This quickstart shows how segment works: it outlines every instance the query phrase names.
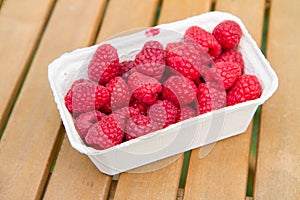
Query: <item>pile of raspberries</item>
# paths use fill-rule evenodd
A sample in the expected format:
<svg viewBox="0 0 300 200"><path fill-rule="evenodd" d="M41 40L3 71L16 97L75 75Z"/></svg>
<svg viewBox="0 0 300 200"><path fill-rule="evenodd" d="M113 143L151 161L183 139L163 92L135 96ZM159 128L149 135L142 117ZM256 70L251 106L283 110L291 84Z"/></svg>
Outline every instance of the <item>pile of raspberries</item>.
<svg viewBox="0 0 300 200"><path fill-rule="evenodd" d="M119 61L117 49L109 44L103 44L97 48L88 66L88 79L76 80L71 86L64 98L66 107L73 117L76 130L86 145L100 150L109 148L124 142L164 128L169 125L221 108L261 97L262 90L259 80L255 75L245 74L243 56L237 49L242 35L242 30L236 22L229 20L225 20L218 24L211 33L198 26L191 26L185 32L181 41L168 43L165 47L159 42L154 40L146 42L133 60Z"/></svg>

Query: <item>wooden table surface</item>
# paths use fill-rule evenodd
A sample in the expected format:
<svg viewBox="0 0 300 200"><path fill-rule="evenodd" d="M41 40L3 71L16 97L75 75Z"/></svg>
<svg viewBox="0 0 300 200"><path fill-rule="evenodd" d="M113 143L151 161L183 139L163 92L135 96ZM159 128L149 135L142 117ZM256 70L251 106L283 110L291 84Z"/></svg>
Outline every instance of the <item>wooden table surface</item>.
<svg viewBox="0 0 300 200"><path fill-rule="evenodd" d="M0 199L121 199L202 199L206 200L229 199L295 200L300 199L300 94L298 88L300 84L300 61L299 57L300 47L300 28L298 24L300 17L300 0L156 0L8 0L0 0L0 169ZM262 107L259 122L259 131L257 157L251 158L249 154L252 129L252 122L245 133L217 143L209 154L199 160L199 149L192 150L188 162L187 178L184 187L178 188L184 159L183 154L173 163L159 170L147 173L121 173L117 179L99 172L86 155L79 153L70 146L50 89L47 77L47 65L63 53L98 43L122 31L152 26L157 24L170 22L213 10L217 10L229 12L241 18L258 45L263 44L266 56L279 77L279 89ZM253 196L246 198L246 192L249 166L253 171L255 176Z"/></svg>

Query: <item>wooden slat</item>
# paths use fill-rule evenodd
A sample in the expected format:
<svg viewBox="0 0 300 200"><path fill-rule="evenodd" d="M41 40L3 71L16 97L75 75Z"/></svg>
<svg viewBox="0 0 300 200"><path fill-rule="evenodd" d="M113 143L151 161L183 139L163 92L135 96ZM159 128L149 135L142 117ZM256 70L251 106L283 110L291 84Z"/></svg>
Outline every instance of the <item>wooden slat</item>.
<svg viewBox="0 0 300 200"><path fill-rule="evenodd" d="M172 163L166 167L159 170L147 173L125 173L121 174L119 180L115 196L115 199L176 199L181 172L183 160L183 154L181 154L179 159ZM168 17L168 15L174 16L173 11L183 18L191 16L194 14L194 11L192 2L186 5L184 1L175 2L180 5L174 8L174 10L171 10L166 6L172 2L170 1L165 1L160 13L160 16L164 16L161 19L159 16L159 22L163 22L168 19L168 20L172 20L172 17ZM208 7L204 2L203 5L199 8L198 12L203 12L207 11ZM193 1L194 5L200 2L198 1Z"/></svg>
<svg viewBox="0 0 300 200"><path fill-rule="evenodd" d="M19 1L11 0L6 2L1 6L0 19L0 96L0 136L8 116L21 83L24 78L30 60L36 46L42 30L53 4L53 0L47 0L43 1L37 0Z"/></svg>
<svg viewBox="0 0 300 200"><path fill-rule="evenodd" d="M45 195L43 199L47 200L60 199L103 199L107 200L108 192L110 187L111 177L103 174L99 173L99 171L86 155L81 154L73 149L68 140L69 139L65 139L61 148L59 156L57 160L54 172L51 176Z"/></svg>
<svg viewBox="0 0 300 200"><path fill-rule="evenodd" d="M144 173L123 173L120 175L115 195L115 200L122 200L127 199L125 200L146 199L176 199L183 159L183 153L178 160L167 166L158 170L152 172Z"/></svg>
<svg viewBox="0 0 300 200"><path fill-rule="evenodd" d="M108 200L114 200L115 192L117 184L117 181L112 181L110 190ZM182 200L184 195L184 189L182 188L178 188L176 200ZM153 198L155 199L154 195Z"/></svg>
<svg viewBox="0 0 300 200"><path fill-rule="evenodd" d="M159 17L159 23L166 23L174 21L181 20L187 17L191 17L195 15L197 15L203 12L209 11L212 3L212 0L164 0L162 3L162 11Z"/></svg>
<svg viewBox="0 0 300 200"><path fill-rule="evenodd" d="M300 81L299 77L300 71L299 50L300 52L300 27L297 25L300 17L300 8L298 0L289 0L287 1L271 0L270 21L267 42L267 56L278 75L279 79L279 86L278 90L271 99L264 104L262 108L261 125L259 137L259 142L257 166L256 179L254 193L255 200L283 199L296 200L300 199L300 153L299 149L300 143L300 136L299 138L300 127L299 123L300 119L300 107L299 102L300 94L298 88Z"/></svg>
<svg viewBox="0 0 300 200"><path fill-rule="evenodd" d="M248 165L248 161L250 142L252 127L252 122L246 132L242 134L226 140L218 142L207 156L201 159L199 157L199 151L202 149L193 150L191 156L185 190L184 199L245 199L246 191ZM249 0L245 1L220 0L216 2L216 10L227 11L240 17L258 44L261 44L261 39L263 23L264 7L264 0L254 1ZM255 19L255 24L251 23Z"/></svg>
<svg viewBox="0 0 300 200"><path fill-rule="evenodd" d="M1 179L0 184L0 199L38 199L42 194L43 188L47 179L52 159L58 139L61 122L49 85L47 75L48 65L52 60L60 55L64 52L88 45L94 40L101 14L104 8L104 0L60 0L56 5L35 57L6 127L0 146L0 175ZM99 173L91 175L102 177Z"/></svg>
<svg viewBox="0 0 300 200"><path fill-rule="evenodd" d="M105 17L103 21L102 27L97 40L97 44L101 41L106 40L124 31L128 31L132 29L138 29L147 27L152 26L155 18L155 14L157 6L158 6L159 0L149 0L145 1L135 0L110 0Z"/></svg>

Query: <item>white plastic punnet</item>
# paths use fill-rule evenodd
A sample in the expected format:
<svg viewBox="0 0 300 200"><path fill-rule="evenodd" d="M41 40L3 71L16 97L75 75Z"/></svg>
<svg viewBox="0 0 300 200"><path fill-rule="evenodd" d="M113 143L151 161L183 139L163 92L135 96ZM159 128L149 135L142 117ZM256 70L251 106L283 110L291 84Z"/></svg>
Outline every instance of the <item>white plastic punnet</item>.
<svg viewBox="0 0 300 200"><path fill-rule="evenodd" d="M50 64L48 71L48 77L53 94L69 140L73 148L87 155L101 172L111 175L113 175L139 167L180 153L242 133L246 130L258 106L264 103L276 90L278 86L278 79L275 73L257 45L250 35L240 19L230 14L222 12L211 12L168 24L164 24L154 27L161 31L156 35L151 35L145 34L145 30L128 35L118 37L102 43L108 43L116 47L121 61L134 57L142 47L145 42L151 40L157 40L165 46L168 42L180 41L186 29L193 25L197 25L208 31L212 31L217 24L224 20L234 20L241 26L243 33L238 49L243 55L246 74L255 74L259 79L262 85L263 91L261 97L255 100L250 101L227 107L217 110L171 125L166 128L129 141L123 143L105 150L96 150L90 147L86 146L75 129L73 120L71 115L65 106L64 101L64 96L74 81L81 78L88 78L87 71L88 62L100 44L93 46L76 50L72 52L64 54Z"/></svg>

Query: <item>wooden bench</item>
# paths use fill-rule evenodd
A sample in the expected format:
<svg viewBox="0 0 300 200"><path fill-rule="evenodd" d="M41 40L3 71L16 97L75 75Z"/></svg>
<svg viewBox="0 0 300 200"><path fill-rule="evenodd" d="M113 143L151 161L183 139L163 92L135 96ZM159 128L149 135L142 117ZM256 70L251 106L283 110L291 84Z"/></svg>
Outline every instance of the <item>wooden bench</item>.
<svg viewBox="0 0 300 200"><path fill-rule="evenodd" d="M0 0L0 143L0 199L135 199L202 199L206 200L223 199L248 199L293 200L300 199L300 128L299 123L300 119L299 88L300 63L298 55L300 50L300 29L298 23L300 16L299 0L242 0L113 0L25 0ZM273 97L263 105L260 113L257 117L254 128L259 131L257 156L249 151L253 126L252 122L246 133L218 142L207 156L199 160L199 149L192 150L190 154L183 155L170 165L159 170L147 173L123 173L116 177L111 177L100 173L86 156L79 153L71 147L65 134L47 79L47 66L54 59L63 53L77 48L89 46L104 40L122 31L165 23L213 10L218 10L233 13L241 18L255 40L263 49L279 77L280 87ZM246 195L247 181L252 173L254 174L253 193ZM180 177L183 184L179 187Z"/></svg>

